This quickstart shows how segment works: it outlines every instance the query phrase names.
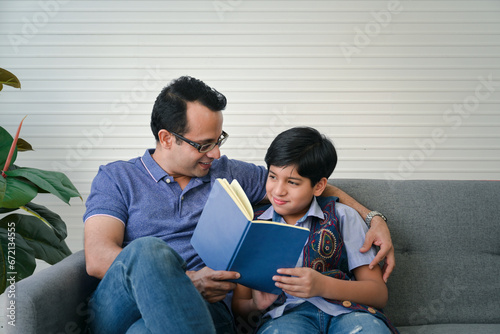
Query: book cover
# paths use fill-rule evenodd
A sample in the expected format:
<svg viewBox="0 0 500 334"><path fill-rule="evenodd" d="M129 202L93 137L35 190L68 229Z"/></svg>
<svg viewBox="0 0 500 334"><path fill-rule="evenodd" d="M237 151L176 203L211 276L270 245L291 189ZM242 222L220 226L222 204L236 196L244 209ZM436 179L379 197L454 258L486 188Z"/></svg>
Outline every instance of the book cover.
<svg viewBox="0 0 500 334"><path fill-rule="evenodd" d="M279 294L282 290L275 286L272 278L278 268L294 268L309 235L309 230L301 227L267 221L253 221L253 208L236 179L230 184L224 179L217 179L212 189L191 240L193 246L207 266L215 270L236 271L242 275L236 282L252 288L267 292Z"/></svg>

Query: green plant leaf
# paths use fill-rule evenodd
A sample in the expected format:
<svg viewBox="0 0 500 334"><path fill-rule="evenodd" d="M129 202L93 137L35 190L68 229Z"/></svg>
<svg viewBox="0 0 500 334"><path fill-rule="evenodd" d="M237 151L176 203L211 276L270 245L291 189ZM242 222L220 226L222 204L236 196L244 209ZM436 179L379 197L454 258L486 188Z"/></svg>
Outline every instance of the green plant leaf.
<svg viewBox="0 0 500 334"><path fill-rule="evenodd" d="M71 252L64 240L61 240L56 234L54 228L48 226L35 216L13 213L0 220L0 228L6 228L8 223L9 224L15 223L15 232L20 235L33 250L36 258L43 260L50 264L54 264L71 254Z"/></svg>
<svg viewBox="0 0 500 334"><path fill-rule="evenodd" d="M18 210L18 208L0 208L0 214L3 214Z"/></svg>
<svg viewBox="0 0 500 334"><path fill-rule="evenodd" d="M46 222L50 224L56 236L62 241L67 237L67 228L65 223L59 215L50 210L44 206L30 202L25 205L28 209L34 212L46 220Z"/></svg>
<svg viewBox="0 0 500 334"><path fill-rule="evenodd" d="M18 141L16 146L18 151L20 152L29 151L33 151L33 149L30 143L29 143L25 140L21 138L18 138Z"/></svg>
<svg viewBox="0 0 500 334"><path fill-rule="evenodd" d="M12 178L24 178L28 180L44 191L54 194L66 203L69 204L70 197L81 197L77 189L64 173L52 171L48 171L32 168L22 167L14 170L6 171L7 179ZM9 190L7 186L7 193Z"/></svg>
<svg viewBox="0 0 500 334"><path fill-rule="evenodd" d="M6 274L13 271L17 272L16 281L29 276L33 273L36 265L35 257L53 265L72 253L71 252L64 240L67 235L66 225L60 216L43 206L33 203L29 203L25 206L31 211L34 212L43 218L45 222L32 215L15 214L11 214L1 219L0 224L0 293L6 288L10 275ZM9 269L9 251L13 249L9 244L15 237L15 270Z"/></svg>
<svg viewBox="0 0 500 334"><path fill-rule="evenodd" d="M0 208L18 208L24 205L32 200L38 194L38 190L36 186L15 178L11 177L4 178L0 176L1 179L3 179L0 183ZM2 191L2 185L1 185L4 180L5 182L5 187ZM8 171L5 173L9 173L12 171Z"/></svg>
<svg viewBox="0 0 500 334"><path fill-rule="evenodd" d="M13 138L3 127L0 127L0 169L3 168L7 159L10 148L12 144ZM17 156L17 149L16 149L12 158L11 162L12 164L15 160Z"/></svg>
<svg viewBox="0 0 500 334"><path fill-rule="evenodd" d="M0 228L0 294L7 288L7 284L10 284L10 280L11 276L15 276L15 281L18 281L31 275L34 271L36 266L35 255L33 250L19 233L13 232L11 223L9 226L9 221L6 216L0 222L2 225L7 224L8 228ZM12 247L12 240L15 245L15 248ZM12 263L13 267L9 267ZM9 273L15 273L14 275Z"/></svg>
<svg viewBox="0 0 500 334"><path fill-rule="evenodd" d="M21 85L19 80L15 75L8 71L4 69L0 68L0 91L2 90L3 86L3 84L11 86L15 88L21 88Z"/></svg>

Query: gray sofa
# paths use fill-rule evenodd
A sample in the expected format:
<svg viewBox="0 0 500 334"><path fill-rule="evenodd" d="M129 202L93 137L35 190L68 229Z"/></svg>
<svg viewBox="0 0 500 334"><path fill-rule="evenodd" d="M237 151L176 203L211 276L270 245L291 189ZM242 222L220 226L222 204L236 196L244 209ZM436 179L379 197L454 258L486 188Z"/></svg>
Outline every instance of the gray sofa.
<svg viewBox="0 0 500 334"><path fill-rule="evenodd" d="M388 283L390 299L385 311L402 333L500 333L500 213L496 211L500 205L500 181L399 181L344 179L332 182L370 208L383 212L388 218L396 253L397 266ZM12 327L4 321L0 333L82 333L85 325L93 316L86 304L88 297L99 281L88 276L85 271L83 252L78 252L53 266L17 283L15 305L16 326ZM2 313L9 313L6 303L2 308ZM9 302L4 293L4 302Z"/></svg>

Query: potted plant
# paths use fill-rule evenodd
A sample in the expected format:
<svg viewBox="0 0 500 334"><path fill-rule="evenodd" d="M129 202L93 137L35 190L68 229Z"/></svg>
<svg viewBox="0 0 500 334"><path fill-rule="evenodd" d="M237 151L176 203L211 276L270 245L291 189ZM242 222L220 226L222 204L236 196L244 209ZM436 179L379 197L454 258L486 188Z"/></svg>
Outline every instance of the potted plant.
<svg viewBox="0 0 500 334"><path fill-rule="evenodd" d="M0 295L9 286L19 280L31 275L34 271L36 266L36 257L50 264L54 264L72 253L64 241L67 235L66 225L60 216L45 207L31 202L39 193L50 193L58 197L68 204L71 197L81 197L78 191L66 175L60 172L49 171L33 168L21 167L14 165L18 152L33 150L31 145L18 137L24 118L20 124L14 138L0 125L0 166L1 170L0 183L0 214L9 214L0 219ZM20 89L20 83L16 76L0 67L0 92L5 84ZM29 214L11 213L19 209L23 210Z"/></svg>

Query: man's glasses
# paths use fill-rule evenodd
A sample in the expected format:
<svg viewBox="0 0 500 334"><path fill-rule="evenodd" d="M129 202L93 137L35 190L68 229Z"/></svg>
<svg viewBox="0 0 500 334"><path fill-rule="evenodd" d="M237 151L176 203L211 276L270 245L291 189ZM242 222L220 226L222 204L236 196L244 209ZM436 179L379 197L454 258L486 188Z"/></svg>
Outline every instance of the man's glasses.
<svg viewBox="0 0 500 334"><path fill-rule="evenodd" d="M229 135L224 131L222 131L222 133L217 142L212 143L200 144L192 141L182 136L171 131L170 132L170 133L197 149L199 153L205 153L211 151L217 144L219 147L223 145L227 139Z"/></svg>

